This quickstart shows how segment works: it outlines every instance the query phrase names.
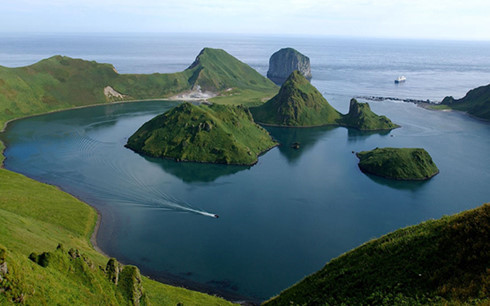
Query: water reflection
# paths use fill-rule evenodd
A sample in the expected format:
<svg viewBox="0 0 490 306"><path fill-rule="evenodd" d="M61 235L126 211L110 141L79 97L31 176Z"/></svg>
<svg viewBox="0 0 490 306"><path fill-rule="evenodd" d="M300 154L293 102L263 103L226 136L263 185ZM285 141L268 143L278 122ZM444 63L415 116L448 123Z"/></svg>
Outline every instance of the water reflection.
<svg viewBox="0 0 490 306"><path fill-rule="evenodd" d="M287 159L290 164L294 164L300 157L304 153L310 150L318 140L330 133L338 127L324 126L325 127L301 128L268 127L265 127L270 133L274 139L280 143L279 150Z"/></svg>
<svg viewBox="0 0 490 306"><path fill-rule="evenodd" d="M390 134L391 130L370 131L363 131L356 129L352 128L348 128L348 140L349 142L353 142L362 141L369 137L373 135L388 136L386 135Z"/></svg>
<svg viewBox="0 0 490 306"><path fill-rule="evenodd" d="M398 190L408 190L413 192L417 191L423 187L428 184L431 179L423 181L405 181L395 180L389 179L374 175L366 173L364 173L367 177L376 183L382 185Z"/></svg>
<svg viewBox="0 0 490 306"><path fill-rule="evenodd" d="M164 171L177 177L186 183L209 183L214 181L220 177L234 174L240 171L251 169L249 166L228 165L220 164L201 163L189 162L177 162L173 160L148 157L143 157L148 161L157 164L162 167Z"/></svg>

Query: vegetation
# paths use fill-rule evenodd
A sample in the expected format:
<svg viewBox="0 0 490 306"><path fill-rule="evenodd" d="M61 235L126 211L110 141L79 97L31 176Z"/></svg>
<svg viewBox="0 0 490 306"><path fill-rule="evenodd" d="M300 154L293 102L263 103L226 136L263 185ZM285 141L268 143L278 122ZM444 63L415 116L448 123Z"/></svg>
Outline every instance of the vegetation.
<svg viewBox="0 0 490 306"><path fill-rule="evenodd" d="M306 127L330 125L337 126L343 126L355 128L362 130L390 130L399 126L392 123L387 117L374 114L367 103L359 103L354 99L351 100L349 114L343 115L332 107L317 89L298 71L294 71L282 86L278 94L263 105L251 108L254 119L261 124L294 127Z"/></svg>
<svg viewBox="0 0 490 306"><path fill-rule="evenodd" d="M154 118L146 123L128 139L127 147L142 154L154 157L169 158L181 161L191 161L217 163L249 165L256 163L259 155L276 145L266 130L254 123L253 119L249 111L242 106L213 105L209 106L203 105L198 106L188 103L184 103Z"/></svg>
<svg viewBox="0 0 490 306"><path fill-rule="evenodd" d="M329 125L337 125L342 116L339 112L332 107L325 99L322 95L300 72L296 70L289 77L280 88L279 93L266 103L258 107L250 108L256 122L263 124L296 127L303 127Z"/></svg>
<svg viewBox="0 0 490 306"><path fill-rule="evenodd" d="M490 120L490 83L489 85L483 86L470 90L463 98L459 99L455 99L452 97L445 97L441 103L443 105L445 105L453 109L458 110L464 111L472 115L486 120Z"/></svg>
<svg viewBox="0 0 490 306"><path fill-rule="evenodd" d="M359 164L359 168L364 172L391 179L402 180L426 180L436 175L439 171L429 154L424 149L418 148L377 148L370 151L365 151L357 153L357 157L360 159Z"/></svg>
<svg viewBox="0 0 490 306"><path fill-rule="evenodd" d="M130 304L129 296L137 296L137 291L128 291L132 287L137 288L138 273L135 268L123 268L119 277L119 286L110 280L106 273L108 258L95 251L89 242L90 236L95 224L97 215L94 209L52 186L40 183L4 169L0 169L0 255L0 304L7 304L13 302L24 302L31 305L54 304L83 304L88 305L111 304ZM226 305L231 304L216 297L166 285L141 277L143 294L139 300L141 304L148 303L158 305L175 305L179 302L194 305ZM2 263L6 263L7 273L2 273ZM60 243L64 246L57 248Z"/></svg>
<svg viewBox="0 0 490 306"><path fill-rule="evenodd" d="M171 74L119 74L112 65L61 56L54 56L29 66L16 68L0 67L0 124L15 118L78 106L82 106L126 100L151 99L169 98L179 93L208 91L218 95L215 102L224 103L257 103L263 98L273 96L277 90L277 86L247 65L241 62L223 50L206 48L200 52L192 65L184 71Z"/></svg>
<svg viewBox="0 0 490 306"><path fill-rule="evenodd" d="M355 99L351 99L350 106L348 114L344 115L341 121L341 125L356 128L360 130L368 131L385 130L393 129L399 127L399 126L393 123L385 116L379 116L372 112L370 108L368 103L360 103Z"/></svg>
<svg viewBox="0 0 490 306"><path fill-rule="evenodd" d="M264 305L386 305L451 304L470 303L486 305L490 302L490 239L490 204L486 204L478 208L441 219L428 221L396 231L369 242L327 263L325 267L284 291L278 296L268 301Z"/></svg>

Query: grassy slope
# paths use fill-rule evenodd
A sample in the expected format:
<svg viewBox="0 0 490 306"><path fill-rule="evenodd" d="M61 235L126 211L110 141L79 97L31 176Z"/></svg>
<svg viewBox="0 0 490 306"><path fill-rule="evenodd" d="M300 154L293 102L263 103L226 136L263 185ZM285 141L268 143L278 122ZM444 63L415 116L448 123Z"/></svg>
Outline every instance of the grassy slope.
<svg viewBox="0 0 490 306"><path fill-rule="evenodd" d="M365 151L356 153L360 160L359 167L362 171L384 177L393 179L404 180L423 180L428 179L440 172L431 157L424 149L416 148L377 148L370 151Z"/></svg>
<svg viewBox="0 0 490 306"><path fill-rule="evenodd" d="M379 116L372 112L370 108L368 103L360 103L355 99L351 99L350 104L349 113L343 116L341 123L342 125L368 131L393 129L399 127L399 126L393 123L385 116Z"/></svg>
<svg viewBox="0 0 490 306"><path fill-rule="evenodd" d="M17 174L0 168L0 221L0 246L7 249L7 261L9 270L15 281L15 290L8 292L9 296L24 293L27 304L57 303L70 304L75 301L79 304L95 305L102 303L124 303L124 299L118 291L95 272L84 274L72 268L68 271L41 267L27 258L31 252L41 253L47 251L53 251L60 242L66 249L76 248L86 255L96 266L101 265L105 267L108 258L95 251L88 240L97 218L94 209L52 186L46 185ZM197 305L224 305L229 303L223 300L203 294L169 286L144 278L143 283L151 303L158 305L174 305L178 302ZM7 302L7 297L0 293L0 304ZM93 281L87 282L87 278Z"/></svg>
<svg viewBox="0 0 490 306"><path fill-rule="evenodd" d="M13 68L0 67L0 127L11 119L45 112L114 101L118 98L108 99L103 92L104 87L108 86L125 95L124 100L131 99L164 98L189 89L197 84L213 91L212 82L216 84L216 91L225 88L234 88L233 93L216 99L221 103L256 103L273 94L278 89L275 85L249 67L235 59L222 50L206 49L196 58L195 65L182 72L171 74L118 74L112 65L56 56L46 59L27 67ZM108 259L91 249L88 236L93 227L96 215L94 210L55 188L41 184L0 168L0 220L0 245L7 248L7 262L19 279L21 287L26 291L28 304L45 301L66 303L75 296L81 303L92 304L99 301L101 293L79 293L66 285L71 282L70 277L62 274L46 271L26 258L32 252L52 251L60 242L67 246L76 248L87 254L98 265L104 265ZM179 302L215 305L226 304L225 301L187 290L164 285L144 278L144 282L150 300L158 304L175 304ZM238 72L222 75L228 68ZM5 296L0 294L0 303L5 302ZM5 147L0 141L0 151Z"/></svg>
<svg viewBox="0 0 490 306"><path fill-rule="evenodd" d="M329 125L353 127L362 130L389 130L398 127L397 125L392 123L387 117L377 115L371 111L368 103L359 103L354 99L351 100L349 112L347 115L343 115L333 108L316 88L303 76L298 71L294 71L282 86L278 94L264 104L256 107L250 108L255 120L260 123L272 125L295 127L305 127Z"/></svg>
<svg viewBox="0 0 490 306"><path fill-rule="evenodd" d="M303 127L310 126L318 126L331 124L336 125L342 115L330 105L316 88L303 76L298 71L294 71L282 86L278 94L261 106L250 109L253 114L255 121L266 124L286 126L299 126Z"/></svg>
<svg viewBox="0 0 490 306"><path fill-rule="evenodd" d="M170 74L118 74L112 65L60 56L54 56L29 66L16 68L0 67L0 125L11 119L36 114L78 106L83 106L110 102L117 100L150 99L167 98L179 93L195 89L199 85L202 89L219 93L223 92L223 96L218 97L215 101L221 103L258 103L265 97L269 97L277 91L277 86L250 67L228 54L224 50L204 48L193 63L186 71ZM108 85L125 96L122 98L107 98L104 94L104 89ZM234 89L233 95L225 90L230 88Z"/></svg>
<svg viewBox="0 0 490 306"><path fill-rule="evenodd" d="M301 281L266 303L266 305L319 305L328 303L332 305L359 305L363 304L380 305L393 305L440 304L466 302L486 304L490 302L490 204L485 204L479 208L437 220L432 220L396 231L369 242L329 262L324 268Z"/></svg>
<svg viewBox="0 0 490 306"><path fill-rule="evenodd" d="M490 120L490 84L488 85L479 87L471 90L462 98L457 100L452 97L447 97L440 103L454 109L468 112L470 114L483 119Z"/></svg>
<svg viewBox="0 0 490 306"><path fill-rule="evenodd" d="M184 103L163 114L156 117L146 123L129 138L127 146L136 151L150 156L170 158L178 160L232 164L254 164L257 160L258 155L276 145L268 133L268 132L253 122L251 115L246 108L239 106L214 105L210 106L203 105L197 106L188 103Z"/></svg>

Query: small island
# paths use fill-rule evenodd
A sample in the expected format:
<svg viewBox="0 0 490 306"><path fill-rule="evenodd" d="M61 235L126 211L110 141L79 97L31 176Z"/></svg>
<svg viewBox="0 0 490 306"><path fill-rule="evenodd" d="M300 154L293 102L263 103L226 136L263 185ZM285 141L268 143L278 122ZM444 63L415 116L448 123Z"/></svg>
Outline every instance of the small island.
<svg viewBox="0 0 490 306"><path fill-rule="evenodd" d="M350 100L350 105L348 114L344 115L342 119L340 124L347 127L352 127L361 130L366 131L389 130L394 129L399 127L399 125L393 123L390 119L385 116L378 115L371 111L370 107L368 103L360 103L354 98Z"/></svg>
<svg viewBox="0 0 490 306"><path fill-rule="evenodd" d="M362 130L370 131L375 130L390 130L399 127L386 117L374 114L367 103L360 103L353 99L350 102L349 114L344 115L331 106L323 96L300 72L295 70L281 87L278 94L262 105L251 109L255 121L261 124L274 126L295 127L304 127L325 126L325 125L350 127Z"/></svg>
<svg viewBox="0 0 490 306"><path fill-rule="evenodd" d="M129 138L126 146L136 152L147 156L172 159L179 161L187 161L211 163L246 165L252 165L256 163L259 155L277 145L266 130L255 123L248 109L242 106L231 106L215 104L210 106L204 105L195 105L188 103L184 103L162 114L157 116L144 124Z"/></svg>
<svg viewBox="0 0 490 306"><path fill-rule="evenodd" d="M428 152L421 148L377 148L373 150L360 152L356 154L359 159L359 167L363 172L379 176L390 179L399 180L428 180L440 172Z"/></svg>

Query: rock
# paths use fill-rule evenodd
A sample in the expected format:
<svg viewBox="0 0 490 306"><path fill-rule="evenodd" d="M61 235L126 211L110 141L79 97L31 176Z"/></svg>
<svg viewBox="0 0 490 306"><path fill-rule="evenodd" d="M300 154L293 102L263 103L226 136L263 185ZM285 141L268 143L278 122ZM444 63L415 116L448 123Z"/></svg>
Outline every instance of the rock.
<svg viewBox="0 0 490 306"><path fill-rule="evenodd" d="M105 272L106 272L108 279L112 282L117 285L118 283L119 278L119 274L120 270L118 261L114 258L110 258L106 266Z"/></svg>
<svg viewBox="0 0 490 306"><path fill-rule="evenodd" d="M139 270L136 266L126 265L122 270L120 277L120 282L118 286L126 296L130 302L134 305L147 304L144 303L146 298L143 287L141 275Z"/></svg>
<svg viewBox="0 0 490 306"><path fill-rule="evenodd" d="M8 269L6 259L6 251L4 248L0 248L0 281L2 281L4 276L8 273Z"/></svg>
<svg viewBox="0 0 490 306"><path fill-rule="evenodd" d="M293 71L298 70L306 79L310 80L312 77L311 71L310 62L309 58L296 50L292 48L283 48L272 55L269 61L269 69L267 73L267 77L275 83L281 86L291 74Z"/></svg>

